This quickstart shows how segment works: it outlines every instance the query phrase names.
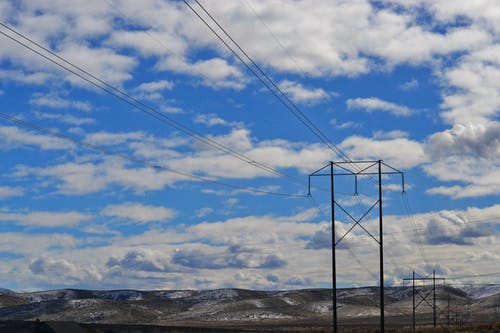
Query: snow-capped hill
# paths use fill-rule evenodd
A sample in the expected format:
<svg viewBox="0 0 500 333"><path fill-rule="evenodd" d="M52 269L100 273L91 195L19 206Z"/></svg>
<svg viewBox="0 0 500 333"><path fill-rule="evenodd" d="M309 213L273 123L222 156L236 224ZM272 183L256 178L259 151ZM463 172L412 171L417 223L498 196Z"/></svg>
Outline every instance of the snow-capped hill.
<svg viewBox="0 0 500 333"><path fill-rule="evenodd" d="M479 299L499 294L500 296L500 285L498 284L491 284L487 285L466 285L458 288L464 291L468 296L469 297L475 299Z"/></svg>

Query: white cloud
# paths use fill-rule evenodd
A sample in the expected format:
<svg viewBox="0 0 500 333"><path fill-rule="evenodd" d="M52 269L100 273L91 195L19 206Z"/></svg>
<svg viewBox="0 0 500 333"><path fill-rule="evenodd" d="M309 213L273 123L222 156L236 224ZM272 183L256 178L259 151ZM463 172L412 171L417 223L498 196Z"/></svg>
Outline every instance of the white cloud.
<svg viewBox="0 0 500 333"><path fill-rule="evenodd" d="M40 85L46 83L50 79L55 78L52 74L44 72L36 72L17 70L0 70L0 78L5 81L9 80L26 84L35 84Z"/></svg>
<svg viewBox="0 0 500 333"><path fill-rule="evenodd" d="M57 109L75 109L88 112L92 110L92 107L89 102L85 101L76 101L65 99L58 95L54 93L46 94L37 93L29 100L30 104L41 107L45 107Z"/></svg>
<svg viewBox="0 0 500 333"><path fill-rule="evenodd" d="M432 157L437 158L456 155L457 156L470 155L490 159L497 159L500 155L500 123L496 122L490 122L487 124L476 124L472 123L464 124L456 124L451 129L436 133L430 136L426 145L426 149Z"/></svg>
<svg viewBox="0 0 500 333"><path fill-rule="evenodd" d="M352 136L344 140L339 146L344 151L354 160L358 159L362 160L364 159L383 160L387 163L399 169L412 168L426 162L427 158L424 151L424 147L421 143L405 138L396 138L380 140L357 136Z"/></svg>
<svg viewBox="0 0 500 333"><path fill-rule="evenodd" d="M449 0L435 2L430 0L426 0L422 3L426 3L431 11L437 19L443 22L454 22L459 17L467 17L484 26L497 32L500 32L500 6L498 2L494 0L481 0L472 2L468 1L460 2Z"/></svg>
<svg viewBox="0 0 500 333"><path fill-rule="evenodd" d="M155 169L148 167L132 167L129 162L117 157L100 157L91 155L88 157L43 167L31 167L24 165L17 165L15 175L19 177L34 176L41 180L47 180L43 184L57 187L59 193L77 195L97 192L112 186L120 186L138 193L162 189L180 181L198 181L198 180L162 169ZM88 134L85 141L100 145L121 145L120 149L128 149L132 155L158 165L175 170L181 170L185 173L225 179L265 177L274 177L276 175L255 167L250 163L235 158L229 154L221 153L193 140L185 140L176 138L168 139L157 138L140 132L119 133L99 132ZM274 168L294 168L303 173L311 171L324 161L329 159L331 152L325 147L319 144L294 143L283 140L276 140L256 142L248 129L238 128L227 134L213 137L217 142L246 155L250 159L258 161ZM267 188L272 188L272 183Z"/></svg>
<svg viewBox="0 0 500 333"><path fill-rule="evenodd" d="M258 1L253 6L258 15L264 18L267 27L255 23L255 17L251 11L244 11L236 4L227 3L210 6L212 12L223 25L229 27L234 38L242 43L247 52L259 63L282 72L306 73L313 76L331 77L341 75L354 76L371 71L374 67L373 57L387 65L406 64L420 64L430 62L444 55L472 50L491 41L488 31L473 24L440 32L433 31L428 27L419 23L415 8L405 10L393 11L387 7L382 9L366 1L352 2L320 2L311 7L308 1L290 3L285 1L270 2ZM275 38L279 39L284 48L268 47L276 44ZM252 27L253 34L248 34L248 26ZM488 6L482 4L483 11ZM273 32L272 36L267 29Z"/></svg>
<svg viewBox="0 0 500 333"><path fill-rule="evenodd" d="M405 91L416 90L419 86L419 81L416 79L414 78L410 80L401 84L400 87L401 90Z"/></svg>
<svg viewBox="0 0 500 333"><path fill-rule="evenodd" d="M34 211L27 213L10 213L0 212L0 220L7 221L12 221L23 226L44 227L73 227L91 219L91 215L86 214L74 211L64 212Z"/></svg>
<svg viewBox="0 0 500 333"><path fill-rule="evenodd" d="M60 233L40 234L41 233L32 234L17 232L4 232L1 236L5 239L0 245L0 251L21 254L27 256L44 252L48 252L55 249L61 249L68 250L78 245L79 241L72 235Z"/></svg>
<svg viewBox="0 0 500 333"><path fill-rule="evenodd" d="M378 139L392 139L407 138L409 135L409 133L399 130L392 130L394 131L385 132L381 131L377 131L373 133L373 138Z"/></svg>
<svg viewBox="0 0 500 333"><path fill-rule="evenodd" d="M158 80L160 81L155 81L142 83L134 89L139 98L150 100L163 100L163 95L162 91L168 90L172 90L175 84L171 81L163 80Z"/></svg>
<svg viewBox="0 0 500 333"><path fill-rule="evenodd" d="M497 194L500 193L500 166L498 162L479 158L471 156L452 156L438 159L431 164L424 166L424 170L430 175L444 182L452 182L452 184L447 186L446 185L430 188L427 192L431 194L438 194L450 196L456 198L478 197Z"/></svg>
<svg viewBox="0 0 500 333"><path fill-rule="evenodd" d="M363 126L359 123L354 122L352 121L340 122L336 119L332 119L329 123L333 126L338 129L346 129L359 128Z"/></svg>
<svg viewBox="0 0 500 333"><path fill-rule="evenodd" d="M172 81L163 80L159 80L159 81L148 82L142 83L136 88L136 90L144 92L155 92L163 90L172 90L172 89L174 85Z"/></svg>
<svg viewBox="0 0 500 333"><path fill-rule="evenodd" d="M22 188L16 187L4 186L0 186L0 199L4 199L6 198L18 196L22 196L24 194L24 190Z"/></svg>
<svg viewBox="0 0 500 333"><path fill-rule="evenodd" d="M130 141L143 141L146 137L145 133L141 132L121 132L116 133L106 132L96 132L87 134L85 138L85 142L98 145L105 146L109 146L118 145L126 143Z"/></svg>
<svg viewBox="0 0 500 333"><path fill-rule="evenodd" d="M229 122L219 117L215 114L200 114L195 117L194 122L197 123L203 124L209 127L216 126L221 126L238 127L242 127L242 124L238 122Z"/></svg>
<svg viewBox="0 0 500 333"><path fill-rule="evenodd" d="M500 142L499 138L500 124L496 122L491 122L487 124L468 124L464 125L458 124L448 130L431 135L426 144L425 149L430 158L430 163L423 168L426 172L442 181L456 183L449 185L436 186L428 190L428 193L450 196L454 198L475 197L500 193L500 184L497 180L500 173L500 165L497 160L500 155Z"/></svg>
<svg viewBox="0 0 500 333"><path fill-rule="evenodd" d="M230 285L246 288L287 288L300 285L306 287L314 286L330 279L331 250L328 223L317 224L314 210L298 210L298 214L290 216L243 216L210 223L206 222L193 225L184 229L152 230L128 236L116 236L103 246L75 246L83 242L68 235L55 235L5 234L6 241L0 244L0 250L27 255L29 260L9 261L9 269L3 271L17 277L21 284L31 287L45 288L58 285L116 287L136 287L142 284L164 289L179 289L200 287L215 288ZM498 225L500 205L483 208L472 207L465 210L449 210L413 215L413 223L420 236L426 251L420 252L413 232L408 232L404 217L395 215L385 215L386 268L389 280L398 281L402 272L407 272L408 267L424 272L437 267L442 271L469 273L473 267L489 270L498 259L498 234L491 231ZM361 283L377 282L367 272L378 270L378 260L370 260L375 244L356 234L350 240L355 246L356 256L345 246L338 249L337 260L343 269L340 278ZM428 266L420 257L432 254L432 266ZM340 234L350 226L339 223L337 230ZM196 281L202 275L211 277L206 281ZM375 219L364 222L374 226L379 222ZM44 256L39 256L40 251L44 251Z"/></svg>
<svg viewBox="0 0 500 333"><path fill-rule="evenodd" d="M122 258L110 258L106 264L107 267L111 268L114 272L123 270L126 271L135 271L158 272L166 272L175 271L171 264L169 264L170 258L163 253L145 249L141 249L137 250L128 251Z"/></svg>
<svg viewBox="0 0 500 333"><path fill-rule="evenodd" d="M169 57L161 62L158 66L158 69L171 71L184 74L188 74L202 79L202 84L216 89L223 88L229 88L239 90L243 89L247 80L239 69L239 68L228 63L225 59L219 58L215 58L204 60L198 60L193 63L189 63L184 59L177 57Z"/></svg>
<svg viewBox="0 0 500 333"><path fill-rule="evenodd" d="M195 239L200 237L217 243L222 242L232 245L257 244L272 244L281 241L290 241L295 240L301 237L312 236L320 226L314 223L308 222L316 218L316 210L305 210L302 215L283 217L261 216L250 216L238 218L231 218L225 221L213 222L212 223L204 222L187 228L186 232L192 235Z"/></svg>
<svg viewBox="0 0 500 333"><path fill-rule="evenodd" d="M452 124L461 123L484 123L494 119L500 111L500 62L496 56L500 50L500 45L491 45L464 56L458 61L456 65L444 70L440 77L444 84L449 88L443 94L443 103L440 105L443 110L442 116L444 120Z"/></svg>
<svg viewBox="0 0 500 333"><path fill-rule="evenodd" d="M130 220L141 223L156 222L164 222L173 218L176 214L175 210L162 206L157 206L145 205L137 203L129 202L117 205L108 205L101 212L104 216L113 217Z"/></svg>
<svg viewBox="0 0 500 333"><path fill-rule="evenodd" d="M56 150L69 149L73 147L73 143L52 136L35 134L21 129L17 127L9 126L0 126L0 136L2 143L0 143L0 149L4 149L6 150L26 146L36 146L43 150Z"/></svg>
<svg viewBox="0 0 500 333"><path fill-rule="evenodd" d="M376 111L383 111L388 112L397 116L408 116L412 114L412 110L405 106L400 105L390 102L379 99L379 98L372 97L370 98L363 98L347 99L346 103L349 109L361 109L365 110L369 112Z"/></svg>
<svg viewBox="0 0 500 333"><path fill-rule="evenodd" d="M102 276L93 265L87 265L83 267L79 266L74 262L76 260L70 260L63 258L55 258L47 256L41 256L31 261L28 268L35 281L43 281L44 284L60 286L61 285L71 286L76 284L74 283L88 283L91 281L100 280ZM61 281L56 284L52 282L56 279Z"/></svg>
<svg viewBox="0 0 500 333"><path fill-rule="evenodd" d="M105 48L93 48L84 44L68 43L61 46L60 56L66 59L71 59L71 62L91 73L108 83L115 85L119 85L132 78L131 70L137 65L137 60L131 56L118 54L114 50ZM83 86L90 85L72 74L67 74L66 79L76 85Z"/></svg>
<svg viewBox="0 0 500 333"><path fill-rule="evenodd" d="M106 42L106 45L124 48L131 48L137 50L141 55L148 56L162 56L172 54L183 54L188 46L186 41L176 36L175 32L165 31L157 31L150 29L151 30L128 31L121 30L112 32ZM132 17L137 18L136 12ZM146 16L148 11L143 11ZM140 24L150 24L150 22ZM168 29L170 27L164 27Z"/></svg>
<svg viewBox="0 0 500 333"><path fill-rule="evenodd" d="M77 117L70 114L63 114L47 113L37 112L39 111L35 112L35 116L39 119L45 119L58 121L72 125L80 126L82 125L91 124L95 123L95 119L91 118Z"/></svg>
<svg viewBox="0 0 500 333"><path fill-rule="evenodd" d="M214 209L210 207L205 207L200 209L199 209L195 212L197 217L200 218L202 218L214 212Z"/></svg>
<svg viewBox="0 0 500 333"><path fill-rule="evenodd" d="M187 178L167 171L157 171L147 167L139 168L128 167L122 159L116 158L106 158L103 162L89 163L65 163L53 166L37 168L33 168L22 166L17 167L19 176L24 176L33 175L42 179L47 178L58 188L59 193L71 195L79 195L98 192L110 186L119 185L127 189L131 189L139 193L146 191L159 190L177 181L186 179Z"/></svg>
<svg viewBox="0 0 500 333"><path fill-rule="evenodd" d="M291 100L297 103L315 104L329 99L333 95L330 93L328 93L321 88L309 89L300 84L300 83L287 80L283 80L277 85L286 95L290 96Z"/></svg>

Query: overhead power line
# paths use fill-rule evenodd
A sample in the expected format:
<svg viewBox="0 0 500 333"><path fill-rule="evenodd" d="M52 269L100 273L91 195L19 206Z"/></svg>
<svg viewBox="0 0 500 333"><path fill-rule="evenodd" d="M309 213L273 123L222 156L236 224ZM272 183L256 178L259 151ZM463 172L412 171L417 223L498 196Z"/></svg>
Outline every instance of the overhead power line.
<svg viewBox="0 0 500 333"><path fill-rule="evenodd" d="M402 195L404 205L408 219L407 220L414 235L418 248L420 254L425 264L428 265L428 261L425 252L424 248L424 244L421 238L415 221L412 214L409 201L407 197L406 192L403 192Z"/></svg>
<svg viewBox="0 0 500 333"><path fill-rule="evenodd" d="M263 19L257 12L255 8L252 5L250 0L245 0L245 3L249 9L250 9L253 14L261 23L277 43L283 50L291 61L293 62L296 67L305 79L307 75L304 69L298 64L296 60L281 41L280 40L273 32Z"/></svg>
<svg viewBox="0 0 500 333"><path fill-rule="evenodd" d="M95 144L89 143L59 132L42 127L22 119L14 117L4 113L0 112L0 118L33 130L74 143L81 146L109 155L113 155L132 162L144 165L153 169L166 171L185 177L201 181L234 189L248 192L285 197L304 198L308 196L305 195L282 193L241 186L227 183L201 176L199 176L176 170L166 166L144 160L107 148Z"/></svg>
<svg viewBox="0 0 500 333"><path fill-rule="evenodd" d="M263 163L257 161L224 145L213 139L203 135L181 123L171 118L149 105L139 100L122 90L110 84L93 74L55 53L51 50L21 33L4 23L0 21L0 25L6 29L24 40L23 41L2 31L0 33L20 45L26 48L32 52L94 86L128 104L137 110L147 114L155 119L176 129L187 135L192 137L215 149L219 150L232 156L252 166L260 169L268 173L278 176L282 176L298 184L304 184L304 181L293 176L286 174ZM42 53L42 51L48 53L49 55ZM32 44L28 46L27 42ZM39 51L35 47L40 49Z"/></svg>
<svg viewBox="0 0 500 333"><path fill-rule="evenodd" d="M351 162L348 156L320 130L307 116L283 91L263 70L248 54L239 44L227 31L210 13L198 0L194 0L195 2L210 19L242 54L241 56L215 29L187 0L183 0L186 5L210 30L224 45L228 49L232 52L241 63L285 106L285 108L293 115L318 138L331 150L347 162ZM243 57L247 59L246 61Z"/></svg>

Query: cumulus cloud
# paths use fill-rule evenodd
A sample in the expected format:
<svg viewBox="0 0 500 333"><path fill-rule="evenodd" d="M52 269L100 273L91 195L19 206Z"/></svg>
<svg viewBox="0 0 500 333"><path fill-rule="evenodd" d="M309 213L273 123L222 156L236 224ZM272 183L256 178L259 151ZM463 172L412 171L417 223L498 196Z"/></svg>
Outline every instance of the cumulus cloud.
<svg viewBox="0 0 500 333"><path fill-rule="evenodd" d="M159 80L159 81L148 82L142 83L136 88L138 91L147 92L154 92L164 90L170 90L172 89L174 85L172 81L163 80Z"/></svg>
<svg viewBox="0 0 500 333"><path fill-rule="evenodd" d="M406 138L396 138L380 140L357 136L353 136L344 140L339 146L353 159L371 159L376 160L381 159L397 168L412 168L425 162L427 158L424 150L424 146L420 143Z"/></svg>
<svg viewBox="0 0 500 333"><path fill-rule="evenodd" d="M447 244L472 245L471 239L475 238L488 236L492 231L483 225L478 225L468 222L467 215L448 211L442 211L431 218L427 225L425 233L427 237L427 242L432 245Z"/></svg>
<svg viewBox="0 0 500 333"><path fill-rule="evenodd" d="M28 266L29 270L37 280L41 280L50 285L54 285L54 279L61 279L60 284L72 286L76 283L88 283L91 281L100 280L102 276L98 271L95 266L91 265L84 267L79 267L73 262L63 258L54 258L47 256L43 256L32 260Z"/></svg>
<svg viewBox="0 0 500 333"><path fill-rule="evenodd" d="M150 100L161 100L163 97L163 91L168 90L172 90L175 84L171 81L163 80L158 80L160 81L155 81L142 83L134 89L139 98Z"/></svg>
<svg viewBox="0 0 500 333"><path fill-rule="evenodd" d="M45 94L39 93L35 93L29 101L31 105L56 109L74 109L87 112L91 111L92 107L90 103L86 101L69 100L62 97L58 94L54 93Z"/></svg>
<svg viewBox="0 0 500 333"><path fill-rule="evenodd" d="M7 221L12 221L21 225L37 227L73 227L91 219L92 215L82 213L74 211L66 212L33 211L26 213L8 213L0 212L0 220Z"/></svg>
<svg viewBox="0 0 500 333"><path fill-rule="evenodd" d="M77 163L70 162L48 167L34 168L18 165L16 169L16 176L21 177L34 176L41 179L48 179L58 190L61 193L69 195L79 195L97 192L111 186L121 186L126 189L130 189L139 193L147 191L159 190L177 181L186 180L186 176L182 176L166 171L158 171L147 167L139 168L128 167L126 163L121 159L115 158L107 158L103 161L92 163L93 162Z"/></svg>
<svg viewBox="0 0 500 333"><path fill-rule="evenodd" d="M161 254L154 251L143 249L138 250L132 250L128 252L121 258L115 258L113 257L108 260L106 264L107 267L114 270L133 271L160 272L167 272L172 270L168 262L169 258Z"/></svg>
<svg viewBox="0 0 500 333"><path fill-rule="evenodd" d="M204 60L200 60L193 63L188 63L185 59L177 57L170 57L162 61L158 66L159 70L170 71L190 75L201 78L201 83L205 85L216 89L225 88L229 88L237 90L241 90L245 87L247 80L239 68L231 64L227 60L220 58L215 58Z"/></svg>
<svg viewBox="0 0 500 333"><path fill-rule="evenodd" d="M426 152L432 159L432 163L424 166L424 170L430 175L447 182L458 182L458 184L436 186L428 190L428 193L444 195L456 198L474 197L500 193L500 184L497 180L500 167L498 160L500 153L500 143L499 139L500 127L499 122L491 122L487 124L457 124L450 129L442 132L436 133L429 137L425 147Z"/></svg>
<svg viewBox="0 0 500 333"><path fill-rule="evenodd" d="M195 117L194 122L196 123L203 124L209 127L218 126L240 127L242 127L242 124L238 122L229 122L219 117L215 114L200 114Z"/></svg>
<svg viewBox="0 0 500 333"><path fill-rule="evenodd" d="M383 111L388 112L397 116L408 116L412 114L412 110L405 106L400 105L390 102L379 99L379 98L372 97L370 98L363 98L347 99L346 103L349 109L361 109L365 110L369 112L376 111Z"/></svg>
<svg viewBox="0 0 500 333"><path fill-rule="evenodd" d="M416 90L419 86L419 81L416 79L414 78L410 80L405 82L400 85L400 89L404 91Z"/></svg>
<svg viewBox="0 0 500 333"><path fill-rule="evenodd" d="M6 198L18 196L22 196L24 194L24 190L23 189L19 187L1 186L0 187L0 199L4 199Z"/></svg>
<svg viewBox="0 0 500 333"><path fill-rule="evenodd" d="M287 279L286 284L293 286L307 286L311 284L311 280L309 277L305 277L298 275L292 275Z"/></svg>
<svg viewBox="0 0 500 333"><path fill-rule="evenodd" d="M1 69L0 72L0 78L3 80L8 81L6 80L18 82L26 84L33 84L40 85L55 77L52 74L44 72L35 72L27 70L5 70Z"/></svg>
<svg viewBox="0 0 500 333"><path fill-rule="evenodd" d="M46 258L38 258L32 262L29 266L30 270L35 274L46 275L54 275L65 276L69 274L74 274L77 268L66 260Z"/></svg>
<svg viewBox="0 0 500 333"><path fill-rule="evenodd" d="M189 268L204 269L248 268L275 269L286 265L286 261L281 258L276 254L270 254L262 253L260 249L236 246L232 246L225 251L212 253L198 249L188 250L177 250L173 256L172 262Z"/></svg>
<svg viewBox="0 0 500 333"><path fill-rule="evenodd" d="M169 208L162 206L155 206L129 202L117 205L109 205L104 208L101 213L105 216L111 217L115 217L129 220L140 223L157 222L167 221L175 216L176 212Z"/></svg>
<svg viewBox="0 0 500 333"><path fill-rule="evenodd" d="M59 55L66 59L71 59L71 62L83 68L87 71L95 75L106 82L115 85L119 85L132 78L131 71L137 64L137 60L129 55L124 55L117 53L112 49L101 47L91 47L84 44L68 43L63 45ZM86 86L89 84L69 73L66 79L76 85L82 86Z"/></svg>
<svg viewBox="0 0 500 333"><path fill-rule="evenodd" d="M283 80L277 85L286 95L290 96L291 100L297 103L314 104L327 100L331 97L332 93L328 93L324 90L320 88L309 89L297 82L287 80Z"/></svg>
<svg viewBox="0 0 500 333"><path fill-rule="evenodd" d="M37 147L43 150L62 150L72 148L75 144L52 136L39 134L34 134L31 132L12 126L0 126L0 139L1 137L0 149L6 150L26 146L32 146Z"/></svg>
<svg viewBox="0 0 500 333"><path fill-rule="evenodd" d="M54 251L56 249L62 249L67 251L72 248L80 244L80 240L69 234L50 232L52 233L42 233L32 234L17 232L5 232L1 234L4 240L0 246L0 250L3 252L17 253L25 256L29 256L37 253Z"/></svg>
<svg viewBox="0 0 500 333"><path fill-rule="evenodd" d="M471 123L465 124L455 124L451 129L436 133L430 136L426 145L426 149L433 158L439 158L456 155L457 156L469 155L489 159L494 159L500 157L500 123L496 122L490 122L487 124L475 124Z"/></svg>
<svg viewBox="0 0 500 333"><path fill-rule="evenodd" d="M118 145L132 141L142 141L146 139L146 134L142 132L136 131L138 132L106 132L100 131L102 132L97 132L86 134L85 138L85 142L102 146L109 145L109 146Z"/></svg>
<svg viewBox="0 0 500 333"><path fill-rule="evenodd" d="M78 126L92 124L96 122L95 119L86 117L77 117L70 114L43 113L41 112L36 111L35 114L36 118L41 119L47 119Z"/></svg>

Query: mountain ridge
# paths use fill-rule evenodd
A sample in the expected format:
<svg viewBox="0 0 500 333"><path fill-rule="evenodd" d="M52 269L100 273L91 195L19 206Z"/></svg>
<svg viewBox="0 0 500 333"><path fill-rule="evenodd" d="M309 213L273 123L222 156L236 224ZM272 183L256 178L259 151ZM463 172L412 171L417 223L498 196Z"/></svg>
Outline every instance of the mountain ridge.
<svg viewBox="0 0 500 333"><path fill-rule="evenodd" d="M45 321L71 321L85 323L121 324L217 326L218 325L237 327L259 325L314 325L320 327L329 327L332 319L332 289L319 288L288 290L251 290L235 288L228 288L204 290L138 290L128 289L106 290L69 289L64 289L28 292L17 292L5 289L0 289L0 320L34 320L38 318ZM464 319L471 322L492 322L500 318L500 285L490 285L478 287L468 286L462 288L450 287L440 287L436 289L440 323L450 322L449 313L458 317L458 310ZM379 312L379 287L361 287L337 289L339 321L346 323L362 322L368 325L378 322ZM412 319L412 287L385 287L385 314L387 322L402 325ZM432 308L425 303L416 309L420 322L428 322L432 315ZM429 287L418 289L423 295L433 291ZM446 311L449 302L452 309Z"/></svg>

